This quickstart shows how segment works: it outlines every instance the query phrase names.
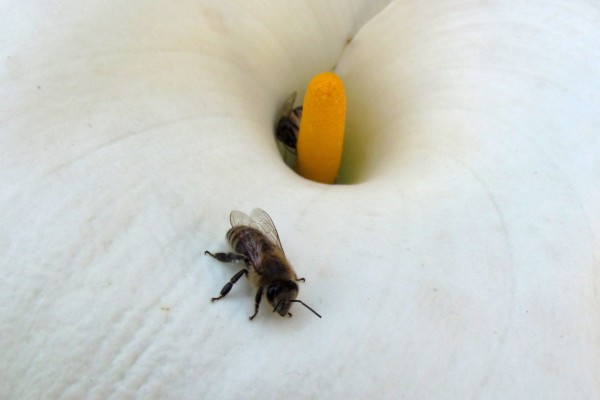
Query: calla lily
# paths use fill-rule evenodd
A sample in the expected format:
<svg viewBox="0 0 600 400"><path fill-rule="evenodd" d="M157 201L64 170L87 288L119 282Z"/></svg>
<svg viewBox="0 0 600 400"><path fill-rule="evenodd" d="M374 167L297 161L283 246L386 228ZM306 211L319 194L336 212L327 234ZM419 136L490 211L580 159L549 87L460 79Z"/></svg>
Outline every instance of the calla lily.
<svg viewBox="0 0 600 400"><path fill-rule="evenodd" d="M1 398L488 398L591 399L600 397L600 273L600 136L598 132L600 109L600 8L593 2L469 2L465 1L391 2L318 0L298 2L97 2L10 3L2 6L0 29L2 53L0 241ZM338 185L323 185L301 178L283 163L272 134L278 108L292 91L301 92L314 74L333 69L344 79L348 101L345 153ZM306 282L300 285L300 298L324 316L321 320L299 305L292 306L293 318L283 319L265 306L251 323L254 293L243 277L224 300L209 303L239 267L220 264L202 252L230 249L225 240L230 209L250 210L260 206L273 216L289 259Z"/></svg>

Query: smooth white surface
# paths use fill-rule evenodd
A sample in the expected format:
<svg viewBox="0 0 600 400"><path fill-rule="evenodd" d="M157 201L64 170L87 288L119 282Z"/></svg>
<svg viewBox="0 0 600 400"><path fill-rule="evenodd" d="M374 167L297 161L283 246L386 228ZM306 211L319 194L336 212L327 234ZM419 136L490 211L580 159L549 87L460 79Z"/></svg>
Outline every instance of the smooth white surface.
<svg viewBox="0 0 600 400"><path fill-rule="evenodd" d="M130 2L6 2L1 6L0 195L0 398L373 398L442 399L458 398L597 399L600 395L600 184L600 8L593 2L477 2L466 1L394 2L378 14L385 4L370 2ZM324 186L301 179L283 165L272 137L277 108L292 90L300 91L313 74L334 67L345 80L348 97L348 136L342 178L353 185ZM307 280L299 296L323 315L323 320L295 305L293 319L282 319L265 308L251 324L253 293L243 280L218 304L208 302L237 270L204 257L204 250L228 249L224 239L230 209L248 211L258 205L273 216L290 260Z"/></svg>

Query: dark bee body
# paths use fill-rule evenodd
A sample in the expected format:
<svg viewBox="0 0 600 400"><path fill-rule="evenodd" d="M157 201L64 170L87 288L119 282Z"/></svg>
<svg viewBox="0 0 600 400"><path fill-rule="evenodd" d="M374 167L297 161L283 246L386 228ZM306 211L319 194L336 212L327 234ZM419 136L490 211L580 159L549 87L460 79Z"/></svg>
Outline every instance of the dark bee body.
<svg viewBox="0 0 600 400"><path fill-rule="evenodd" d="M253 268L250 272L249 278L256 281L256 286L263 286L274 280L288 280L297 279L283 252L276 246L261 232L257 229L246 226L237 226L230 229L227 234L227 238L237 254L245 255L248 259L253 260L252 265L259 265L261 273L254 273L257 268Z"/></svg>
<svg viewBox="0 0 600 400"><path fill-rule="evenodd" d="M296 97L296 91L291 95L290 95L283 105L281 115L276 127L276 138L284 145L286 149L292 153L296 154L296 147L298 139L298 135L303 107L301 106L293 107Z"/></svg>
<svg viewBox="0 0 600 400"><path fill-rule="evenodd" d="M220 296L210 299L214 302L226 296L233 286L242 275L246 275L257 290L255 298L255 311L250 320L256 316L264 291L268 302L274 307L273 312L277 312L282 316L292 316L289 310L293 302L299 302L308 308L320 317L317 313L301 301L296 299L298 292L297 281L304 281L304 278L298 278L285 256L278 234L272 221L266 212L260 209L254 209L250 216L238 211L233 211L230 216L232 228L227 232L227 238L235 252L231 253L214 253L204 252L222 262L236 262L243 261L247 266L233 276L221 291Z"/></svg>

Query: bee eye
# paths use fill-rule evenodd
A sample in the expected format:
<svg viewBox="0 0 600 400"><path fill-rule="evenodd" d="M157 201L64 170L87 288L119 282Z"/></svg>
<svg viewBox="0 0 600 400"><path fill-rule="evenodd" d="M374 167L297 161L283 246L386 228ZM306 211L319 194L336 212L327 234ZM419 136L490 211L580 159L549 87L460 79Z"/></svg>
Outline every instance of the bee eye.
<svg viewBox="0 0 600 400"><path fill-rule="evenodd" d="M268 287L267 292L267 299L272 300L275 298L278 292L278 289L276 285L272 285Z"/></svg>

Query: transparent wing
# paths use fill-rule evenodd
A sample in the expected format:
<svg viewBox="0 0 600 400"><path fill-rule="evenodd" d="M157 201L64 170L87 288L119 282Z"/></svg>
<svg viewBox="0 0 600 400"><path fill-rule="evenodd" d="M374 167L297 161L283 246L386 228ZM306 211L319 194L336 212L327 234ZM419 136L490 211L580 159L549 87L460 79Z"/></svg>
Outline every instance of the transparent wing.
<svg viewBox="0 0 600 400"><path fill-rule="evenodd" d="M289 115L293 108L294 103L297 96L297 92L293 92L286 100L283 105L281 111L282 109L281 116L285 116Z"/></svg>
<svg viewBox="0 0 600 400"><path fill-rule="evenodd" d="M246 214L242 212L237 210L233 210L230 214L230 222L232 227L241 226L253 226L251 217Z"/></svg>
<svg viewBox="0 0 600 400"><path fill-rule="evenodd" d="M230 222L232 227L241 226L248 226L257 229L262 233L275 245L283 251L283 248L278 233L272 220L268 214L263 210L259 208L256 208L250 212L250 216L240 211L235 210L230 213Z"/></svg>
<svg viewBox="0 0 600 400"><path fill-rule="evenodd" d="M283 251L283 249L278 233L274 224L272 220L268 214L263 210L259 208L255 208L255 209L251 211L250 218L252 221L252 226L260 230L269 240Z"/></svg>

